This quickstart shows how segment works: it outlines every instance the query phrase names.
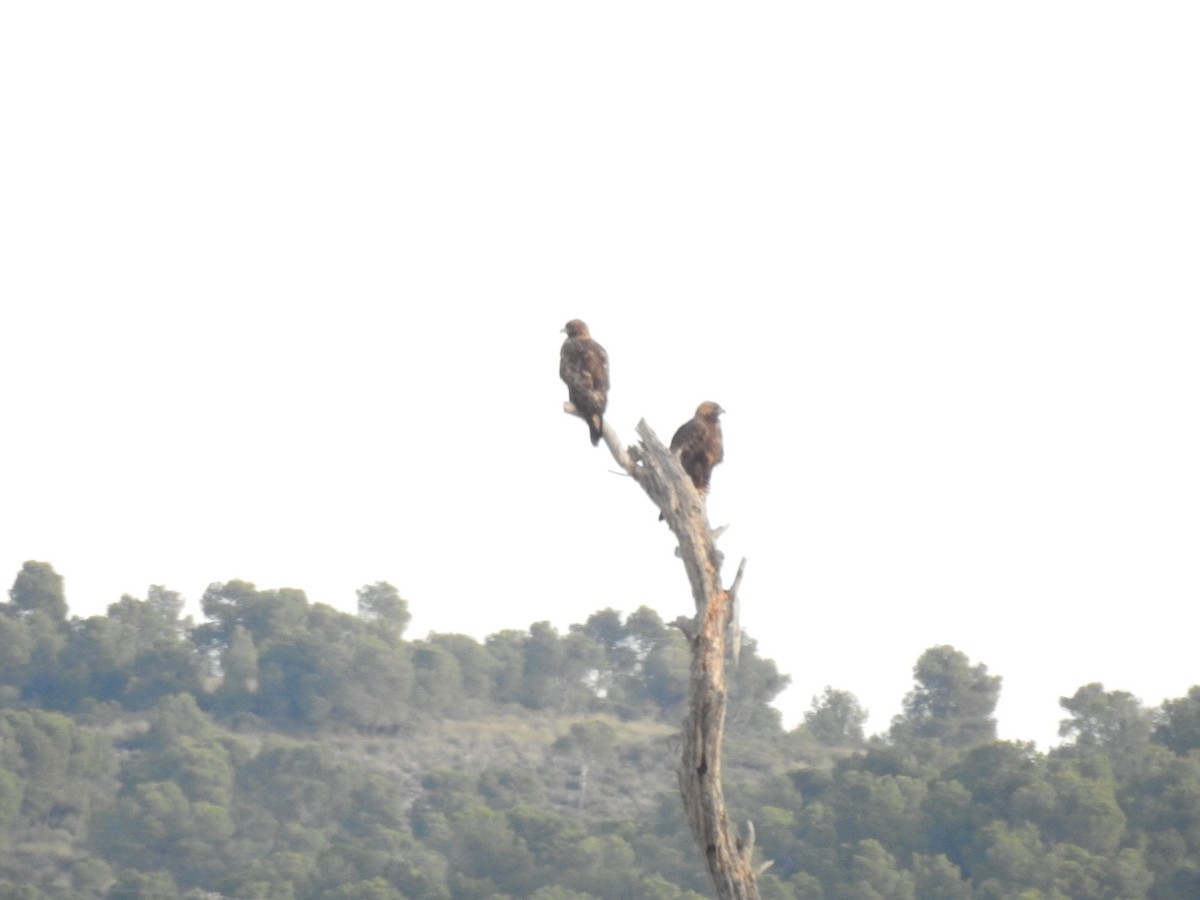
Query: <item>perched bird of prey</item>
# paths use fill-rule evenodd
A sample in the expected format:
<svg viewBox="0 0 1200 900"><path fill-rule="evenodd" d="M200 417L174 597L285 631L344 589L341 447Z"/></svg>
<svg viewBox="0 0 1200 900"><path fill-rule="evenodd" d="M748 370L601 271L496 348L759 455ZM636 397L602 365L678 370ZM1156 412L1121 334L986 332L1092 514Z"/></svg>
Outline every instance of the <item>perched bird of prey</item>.
<svg viewBox="0 0 1200 900"><path fill-rule="evenodd" d="M562 330L568 335L561 348L560 361L560 376L567 386L569 401L575 408L577 414L588 423L592 445L597 445L601 439L609 385L609 371L607 354L603 347L592 338L586 324L582 320L572 319Z"/></svg>
<svg viewBox="0 0 1200 900"><path fill-rule="evenodd" d="M707 493L713 468L723 460L723 436L719 418L724 411L716 402L706 401L698 406L693 418L678 428L671 441L670 450L678 455L682 466L691 479L698 492L703 495Z"/></svg>

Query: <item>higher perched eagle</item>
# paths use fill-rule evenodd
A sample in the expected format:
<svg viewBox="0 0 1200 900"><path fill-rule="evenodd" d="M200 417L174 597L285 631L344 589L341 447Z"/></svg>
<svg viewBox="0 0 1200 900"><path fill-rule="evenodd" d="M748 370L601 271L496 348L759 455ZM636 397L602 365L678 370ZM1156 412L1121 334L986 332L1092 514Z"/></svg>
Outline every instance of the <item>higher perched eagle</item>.
<svg viewBox="0 0 1200 900"><path fill-rule="evenodd" d="M568 387L569 400L578 415L585 419L588 425L592 444L597 446L601 438L609 384L608 356L603 347L591 338L587 325L581 320L573 319L562 329L568 336L562 345L560 357L560 376Z"/></svg>
<svg viewBox="0 0 1200 900"><path fill-rule="evenodd" d="M697 407L694 417L679 428L672 437L670 449L679 456L682 467L689 476L698 492L702 495L707 493L713 468L723 460L723 436L719 418L724 411L716 402L705 401Z"/></svg>

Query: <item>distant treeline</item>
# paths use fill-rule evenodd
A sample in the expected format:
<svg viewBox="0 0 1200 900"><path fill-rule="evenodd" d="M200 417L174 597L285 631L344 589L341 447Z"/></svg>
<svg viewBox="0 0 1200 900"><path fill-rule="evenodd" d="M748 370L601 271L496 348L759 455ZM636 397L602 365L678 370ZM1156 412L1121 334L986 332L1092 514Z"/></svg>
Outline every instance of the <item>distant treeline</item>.
<svg viewBox="0 0 1200 900"><path fill-rule="evenodd" d="M0 898L112 897L389 898L587 900L591 898L696 898L709 895L705 875L682 818L674 778L674 738L687 685L689 654L683 635L646 606L625 616L609 608L560 633L545 622L476 639L450 634L407 640L408 605L391 584L361 588L357 616L309 602L301 590L260 590L243 581L212 585L202 598L203 623L184 618L179 594L153 586L144 600L125 596L103 616L69 617L61 577L47 563L27 562L0 608ZM763 898L964 899L1200 898L1200 687L1156 709L1094 683L1063 699L1065 744L1045 755L1026 743L997 741L994 716L1001 680L950 646L932 647L918 660L902 712L884 735L864 735L865 712L850 693L827 687L798 728L786 732L770 702L788 682L747 638L732 678L726 745L726 793L737 821L753 820L761 859L774 861L759 880Z"/></svg>
<svg viewBox="0 0 1200 900"><path fill-rule="evenodd" d="M386 582L359 589L357 616L308 600L301 589L260 590L242 580L211 585L201 599L204 623L182 619L183 601L178 593L153 585L144 601L126 595L102 616L68 619L61 578L48 563L27 562L18 575L0 617L0 701L76 713L105 703L129 711L149 709L165 696L189 693L203 710L226 722L258 722L285 729L339 727L387 733L425 714L455 718L503 704L560 714L605 713L622 718L676 719L687 689L689 654L682 634L645 606L624 619L614 610L600 611L562 636L546 622L493 634L482 643L460 634L431 634L424 640L404 640L409 614L406 601ZM737 704L761 711L788 683L771 662L757 658L752 641L735 677Z"/></svg>

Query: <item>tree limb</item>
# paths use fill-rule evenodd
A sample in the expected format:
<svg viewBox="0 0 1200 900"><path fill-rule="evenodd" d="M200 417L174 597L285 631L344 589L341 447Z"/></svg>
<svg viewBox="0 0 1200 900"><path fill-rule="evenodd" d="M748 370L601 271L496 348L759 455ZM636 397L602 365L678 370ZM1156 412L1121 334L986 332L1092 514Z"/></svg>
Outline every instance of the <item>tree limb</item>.
<svg viewBox="0 0 1200 900"><path fill-rule="evenodd" d="M618 436L606 418L602 422L602 436L613 457L622 468L631 474L633 463L625 449L621 446ZM564 401L563 406L564 413L575 416L579 415L575 405L568 401Z"/></svg>
<svg viewBox="0 0 1200 900"><path fill-rule="evenodd" d="M683 723L681 760L677 774L686 816L694 837L702 851L718 900L758 900L756 873L751 864L753 831L748 848L743 848L727 816L721 777L721 749L726 707L725 657L727 636L733 635L735 648L741 642L733 613L734 598L746 563L743 558L732 588L728 591L721 587L720 572L723 556L715 547L715 536L708 522L703 499L676 458L643 419L636 427L640 442L625 449L606 420L603 424L603 437L618 465L638 482L660 511L679 543L677 554L681 557L691 586L696 612L694 620L676 620L692 648L688 712Z"/></svg>
<svg viewBox="0 0 1200 900"><path fill-rule="evenodd" d="M733 582L728 592L731 606L728 640L730 649L730 657L735 668L739 662L741 645L740 609L741 605L738 591L743 576L746 563L746 559L742 558Z"/></svg>

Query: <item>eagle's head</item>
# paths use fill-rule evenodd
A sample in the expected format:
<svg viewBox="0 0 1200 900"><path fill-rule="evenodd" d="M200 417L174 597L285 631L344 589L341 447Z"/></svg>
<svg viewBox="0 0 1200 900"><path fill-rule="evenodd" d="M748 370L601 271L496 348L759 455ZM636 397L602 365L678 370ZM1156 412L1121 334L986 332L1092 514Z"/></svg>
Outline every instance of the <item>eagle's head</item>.
<svg viewBox="0 0 1200 900"><path fill-rule="evenodd" d="M705 401L698 406L695 414L697 418L701 418L714 421L726 411L718 404L711 401Z"/></svg>
<svg viewBox="0 0 1200 900"><path fill-rule="evenodd" d="M585 338L591 337L586 323L578 319L573 319L566 323L562 331L567 334L569 338L574 338L578 337Z"/></svg>

